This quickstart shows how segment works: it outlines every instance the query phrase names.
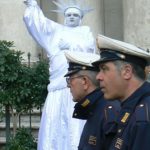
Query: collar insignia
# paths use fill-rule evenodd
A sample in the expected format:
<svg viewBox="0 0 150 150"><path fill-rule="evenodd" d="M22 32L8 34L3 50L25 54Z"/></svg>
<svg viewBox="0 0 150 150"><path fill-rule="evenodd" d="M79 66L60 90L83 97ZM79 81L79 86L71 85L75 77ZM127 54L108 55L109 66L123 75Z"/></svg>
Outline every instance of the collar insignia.
<svg viewBox="0 0 150 150"><path fill-rule="evenodd" d="M90 102L87 98L81 105L83 106L81 107L86 107Z"/></svg>
<svg viewBox="0 0 150 150"><path fill-rule="evenodd" d="M121 121L123 123L125 123L130 115L130 113L126 112L122 118Z"/></svg>

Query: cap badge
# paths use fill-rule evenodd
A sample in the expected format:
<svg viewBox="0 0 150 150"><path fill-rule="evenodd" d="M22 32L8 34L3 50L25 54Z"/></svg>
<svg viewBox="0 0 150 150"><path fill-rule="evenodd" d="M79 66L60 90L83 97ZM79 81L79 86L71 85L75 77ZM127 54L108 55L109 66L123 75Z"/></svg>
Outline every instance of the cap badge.
<svg viewBox="0 0 150 150"><path fill-rule="evenodd" d="M86 70L86 67L84 66L83 65L82 70Z"/></svg>
<svg viewBox="0 0 150 150"><path fill-rule="evenodd" d="M122 59L125 59L127 57L125 55L121 54L116 53L118 54L116 55Z"/></svg>

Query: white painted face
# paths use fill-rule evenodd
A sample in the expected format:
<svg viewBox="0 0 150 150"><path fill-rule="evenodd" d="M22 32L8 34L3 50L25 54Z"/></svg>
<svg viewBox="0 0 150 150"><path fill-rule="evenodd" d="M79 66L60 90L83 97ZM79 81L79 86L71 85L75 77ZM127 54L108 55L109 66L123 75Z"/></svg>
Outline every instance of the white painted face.
<svg viewBox="0 0 150 150"><path fill-rule="evenodd" d="M69 27L74 27L79 26L81 21L82 15L80 10L76 8L68 8L65 12L64 16L65 14L65 25Z"/></svg>

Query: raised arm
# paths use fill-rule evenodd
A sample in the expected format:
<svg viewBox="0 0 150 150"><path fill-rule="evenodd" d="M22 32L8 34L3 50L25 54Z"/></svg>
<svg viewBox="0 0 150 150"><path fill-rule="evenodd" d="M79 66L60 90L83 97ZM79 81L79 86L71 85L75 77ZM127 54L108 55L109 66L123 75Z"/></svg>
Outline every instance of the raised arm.
<svg viewBox="0 0 150 150"><path fill-rule="evenodd" d="M55 29L59 27L60 25L57 23L45 17L42 11L38 5L36 1L37 0L27 0L23 2L25 3L27 7L25 11L24 18L23 18L27 28L32 37L44 48L47 49L47 44L49 44L50 38L53 37L54 32L55 34Z"/></svg>

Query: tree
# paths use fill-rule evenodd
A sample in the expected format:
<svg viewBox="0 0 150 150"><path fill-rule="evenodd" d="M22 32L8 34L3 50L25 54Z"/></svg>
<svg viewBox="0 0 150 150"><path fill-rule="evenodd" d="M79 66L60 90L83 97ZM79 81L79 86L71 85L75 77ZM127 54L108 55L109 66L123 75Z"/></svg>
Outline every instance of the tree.
<svg viewBox="0 0 150 150"><path fill-rule="evenodd" d="M30 67L26 64L22 64L22 59L23 61L22 54L24 54L20 51L14 50L14 43L12 42L4 41L0 41L0 96L0 103L5 107L6 117L6 142L8 142L10 133L10 111L14 117L14 113L18 114L18 115L23 112L26 112L33 109L33 107L37 107L38 108L43 104L47 94L47 87L49 75L48 70L48 64L46 60L42 60L42 59L38 62ZM15 135L16 126L14 123L14 133Z"/></svg>

